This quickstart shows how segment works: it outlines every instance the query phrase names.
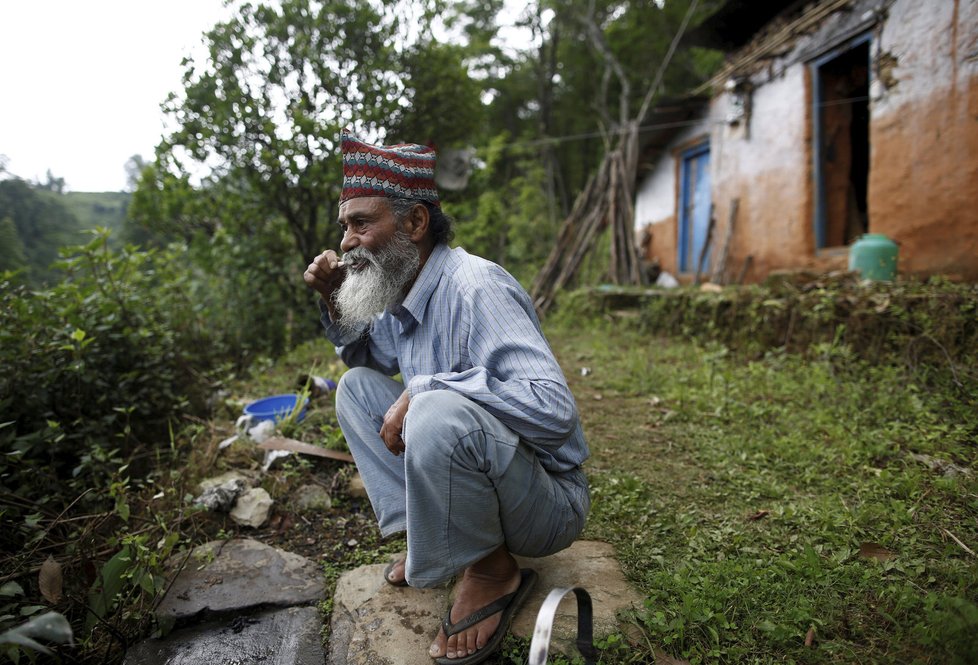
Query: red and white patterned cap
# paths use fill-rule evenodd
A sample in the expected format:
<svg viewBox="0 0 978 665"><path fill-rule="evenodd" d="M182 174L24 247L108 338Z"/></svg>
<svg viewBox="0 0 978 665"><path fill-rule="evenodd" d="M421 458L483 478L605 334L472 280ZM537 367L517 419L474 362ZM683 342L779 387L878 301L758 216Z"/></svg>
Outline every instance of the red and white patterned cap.
<svg viewBox="0 0 978 665"><path fill-rule="evenodd" d="M434 178L436 153L433 148L415 144L402 144L387 146L376 146L360 141L347 128L341 132L341 148L343 163L343 185L340 203L354 198L383 196L425 200L439 207L438 194Z"/></svg>

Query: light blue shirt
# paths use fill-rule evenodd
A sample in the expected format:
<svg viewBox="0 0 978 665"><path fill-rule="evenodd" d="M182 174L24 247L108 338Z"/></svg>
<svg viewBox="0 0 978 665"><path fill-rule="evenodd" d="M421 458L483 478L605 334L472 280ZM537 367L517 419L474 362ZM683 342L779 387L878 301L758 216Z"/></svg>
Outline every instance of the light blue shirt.
<svg viewBox="0 0 978 665"><path fill-rule="evenodd" d="M579 467L589 455L573 395L541 329L529 295L514 278L499 265L441 243L435 247L404 301L379 315L371 325L368 334L345 334L330 318L325 305L320 305L326 335L349 367L367 366L390 376L400 373L411 396L430 390L449 390L459 393L486 409L533 447L545 469L556 473Z"/></svg>

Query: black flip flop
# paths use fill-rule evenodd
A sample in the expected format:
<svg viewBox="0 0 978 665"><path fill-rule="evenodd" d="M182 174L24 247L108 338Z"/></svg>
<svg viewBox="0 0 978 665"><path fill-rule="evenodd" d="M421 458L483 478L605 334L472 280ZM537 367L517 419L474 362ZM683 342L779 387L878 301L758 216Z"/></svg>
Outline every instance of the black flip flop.
<svg viewBox="0 0 978 665"><path fill-rule="evenodd" d="M390 575L395 565L404 562L404 559L395 559L388 564L384 570L384 580L392 586L399 587L404 587L408 586L407 578L397 581L393 581L390 579Z"/></svg>
<svg viewBox="0 0 978 665"><path fill-rule="evenodd" d="M442 628L447 637L457 634L501 611L502 613L500 623L495 632L484 647L469 655L457 658L440 657L433 660L438 665L473 665L483 662L499 648L515 614L527 599L538 578L536 571L528 569L521 569L521 581L517 590L500 598L453 624L450 619L451 606L442 621Z"/></svg>

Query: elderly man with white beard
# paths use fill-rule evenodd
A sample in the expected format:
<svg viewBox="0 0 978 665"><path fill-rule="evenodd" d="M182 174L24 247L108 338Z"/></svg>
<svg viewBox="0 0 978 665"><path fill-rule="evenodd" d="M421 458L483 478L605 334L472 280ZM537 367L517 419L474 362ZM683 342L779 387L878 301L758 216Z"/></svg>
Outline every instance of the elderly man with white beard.
<svg viewBox="0 0 978 665"><path fill-rule="evenodd" d="M590 505L587 481L581 467L589 454L573 396L545 338L527 292L500 266L448 245L453 237L451 221L441 210L434 178L435 152L416 144L381 146L369 145L344 132L341 138L344 177L338 221L343 230L342 259L332 248L317 256L304 273L304 281L320 294L321 317L327 336L350 369L341 379L336 395L336 414L362 477L383 536L406 532L407 556L388 565L384 579L395 586L432 587L458 576L454 599L428 653L438 664L469 665L485 660L498 647L516 610L523 604L538 576L531 568L521 569L513 555L541 557L568 547L582 530Z"/></svg>

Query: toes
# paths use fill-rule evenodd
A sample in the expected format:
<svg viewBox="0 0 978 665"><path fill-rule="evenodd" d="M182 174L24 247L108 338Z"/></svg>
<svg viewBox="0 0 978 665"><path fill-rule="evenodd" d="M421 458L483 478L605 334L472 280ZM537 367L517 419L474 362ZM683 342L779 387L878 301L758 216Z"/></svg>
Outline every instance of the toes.
<svg viewBox="0 0 978 665"><path fill-rule="evenodd" d="M462 655L465 655L464 650L462 653L458 653L459 649L458 640L459 635L454 635L448 638L446 646L446 654L448 658L455 658ZM465 648L463 643L462 648Z"/></svg>
<svg viewBox="0 0 978 665"><path fill-rule="evenodd" d="M435 641L431 645L429 649L429 653L432 658L439 658L447 655L446 642L443 631L439 631Z"/></svg>
<svg viewBox="0 0 978 665"><path fill-rule="evenodd" d="M480 629L477 634L475 641L475 648L480 649L484 648L488 642L494 631L482 630Z"/></svg>
<svg viewBox="0 0 978 665"><path fill-rule="evenodd" d="M388 581L395 583L399 583L405 579L405 563L403 560L394 563L390 568L388 574Z"/></svg>
<svg viewBox="0 0 978 665"><path fill-rule="evenodd" d="M475 653L477 649L477 638L480 632L474 629L469 629L471 630L466 631L466 638L465 636L467 652L469 654Z"/></svg>

